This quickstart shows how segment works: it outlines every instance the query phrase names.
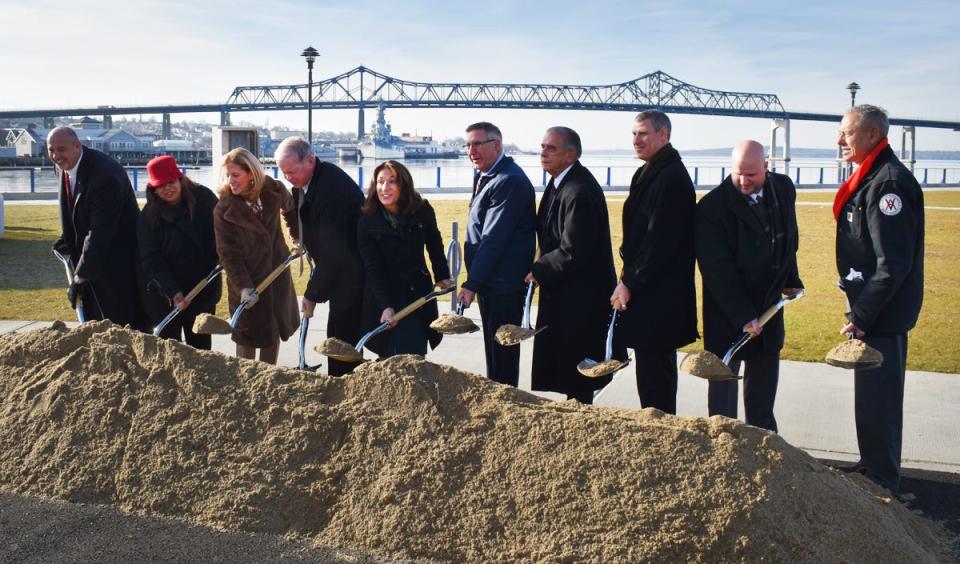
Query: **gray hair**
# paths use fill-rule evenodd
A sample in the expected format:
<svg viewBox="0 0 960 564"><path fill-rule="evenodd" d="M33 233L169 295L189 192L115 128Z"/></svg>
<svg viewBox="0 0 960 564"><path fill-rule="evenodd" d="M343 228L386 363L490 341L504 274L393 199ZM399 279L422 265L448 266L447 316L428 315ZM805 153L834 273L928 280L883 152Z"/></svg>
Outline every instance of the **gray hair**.
<svg viewBox="0 0 960 564"><path fill-rule="evenodd" d="M883 137L887 136L889 129L889 121L887 113L883 108L868 104L861 104L850 109L848 113L855 113L858 115L857 126L858 129L864 126L869 127L877 127L880 131Z"/></svg>
<svg viewBox="0 0 960 564"><path fill-rule="evenodd" d="M487 139L496 139L502 141L502 134L499 128L491 123L487 122L478 122L468 126L465 131L468 133L475 130L482 130L485 132Z"/></svg>
<svg viewBox="0 0 960 564"><path fill-rule="evenodd" d="M48 140L56 136L66 136L68 141L75 141L79 142L79 138L75 130L68 126L58 126L51 130L48 134Z"/></svg>
<svg viewBox="0 0 960 564"><path fill-rule="evenodd" d="M672 128L669 117L661 111L652 109L640 112L635 118L635 122L640 122L645 120L649 120L655 131L659 131L665 128L667 131L667 138L669 141Z"/></svg>
<svg viewBox="0 0 960 564"><path fill-rule="evenodd" d="M312 148L305 138L301 136L287 137L280 143L275 151L274 156L275 161L279 161L286 156L290 154L295 154L300 162L313 154Z"/></svg>
<svg viewBox="0 0 960 564"><path fill-rule="evenodd" d="M556 133L561 135L563 139L563 148L567 150L575 150L577 159L580 159L582 152L582 147L580 138L576 131L568 127L562 126L556 126L548 129L546 134L552 134Z"/></svg>

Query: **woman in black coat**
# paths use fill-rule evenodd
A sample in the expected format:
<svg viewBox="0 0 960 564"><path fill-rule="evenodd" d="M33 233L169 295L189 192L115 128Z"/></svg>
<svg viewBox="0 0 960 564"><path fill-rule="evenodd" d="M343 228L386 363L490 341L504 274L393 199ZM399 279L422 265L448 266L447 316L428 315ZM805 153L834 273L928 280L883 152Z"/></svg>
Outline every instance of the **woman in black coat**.
<svg viewBox="0 0 960 564"><path fill-rule="evenodd" d="M385 161L375 168L358 224L358 245L367 275L363 306L363 326L371 329L384 321L391 322L392 329L367 342L367 348L383 357L399 354L426 354L428 341L434 349L443 337L428 327L438 316L438 308L434 300L398 322L392 321L396 312L431 291L435 281L445 289L453 284L447 264L434 210L416 191L409 171L397 161ZM427 269L423 249L429 254L434 278Z"/></svg>
<svg viewBox="0 0 960 564"><path fill-rule="evenodd" d="M181 340L181 331L188 345L200 349L211 350L211 335L196 334L192 330L195 317L201 313L213 313L221 295L221 281L219 276L210 282L193 300L187 301L185 297L196 284L205 278L218 263L213 226L213 210L218 200L210 190L189 180L179 169L173 157L161 156L151 160L147 165L149 180L146 187L146 202L138 221L138 243L147 285L146 307L153 326L175 307L182 311L160 333L160 337Z"/></svg>

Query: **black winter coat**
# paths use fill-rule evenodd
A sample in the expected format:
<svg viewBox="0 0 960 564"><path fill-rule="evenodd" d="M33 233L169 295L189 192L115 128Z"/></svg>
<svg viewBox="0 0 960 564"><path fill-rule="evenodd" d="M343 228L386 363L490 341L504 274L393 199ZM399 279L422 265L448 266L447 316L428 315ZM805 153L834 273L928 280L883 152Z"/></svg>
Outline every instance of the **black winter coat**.
<svg viewBox="0 0 960 564"><path fill-rule="evenodd" d="M147 309L154 324L171 311L173 297L178 293L186 296L196 284L205 278L218 262L213 222L213 211L219 199L205 186L195 185L186 188L194 198L192 218L188 215L186 205L182 198L179 210L165 217L158 212L156 226L147 225L147 219L156 211L170 207L148 189L146 193L147 202L138 220L138 242L142 264L147 283ZM217 276L192 302L184 314L213 313L222 293L221 277Z"/></svg>
<svg viewBox="0 0 960 564"><path fill-rule="evenodd" d="M391 227L378 205L375 213L362 215L358 223L358 241L366 275L366 286L363 303L363 325L365 333L379 325L383 310L390 307L396 312L430 292L435 282L451 278L434 210L425 199L412 214L404 218L397 229ZM425 327L431 347L435 348L443 336L427 326L438 317L438 305L432 300L411 315ZM378 354L385 354L388 341L388 333L382 333L367 343L366 347ZM429 255L434 276L432 280L424 259L424 248Z"/></svg>
<svg viewBox="0 0 960 564"><path fill-rule="evenodd" d="M620 252L624 265L621 280L631 290L631 298L617 331L617 339L627 347L648 351L675 349L697 340L696 292L694 278L695 255L693 230L696 202L695 190L683 162L671 145L667 143L645 166L638 169L632 178L630 192L623 209L623 240Z"/></svg>
<svg viewBox="0 0 960 564"><path fill-rule="evenodd" d="M130 324L146 331L148 323L141 304L138 289L143 284L137 256L136 229L139 207L129 178L120 164L100 151L84 147L76 176L72 215L64 192L63 171L60 171L60 202L62 233L53 246L72 258L77 276L88 279L95 293L104 317L120 325ZM85 303L90 304L85 294Z"/></svg>
<svg viewBox="0 0 960 564"><path fill-rule="evenodd" d="M703 281L703 333L705 349L722 356L734 341L741 336L743 326L760 315L779 299L784 288L803 288L797 266L798 234L795 209L796 192L792 181L784 175L769 172L763 189L764 202L770 214L777 212L781 220L770 223L778 224L783 251L781 256L775 257L774 244L764 230L760 218L728 176L722 183L701 199L697 206L695 230L697 256ZM784 322L782 310L766 324L762 332L739 351L734 359L747 359L761 352L778 352L784 343Z"/></svg>
<svg viewBox="0 0 960 564"><path fill-rule="evenodd" d="M577 161L562 179L549 210L542 199L538 213L538 234L540 253L531 270L540 287L537 327L548 326L547 330L536 335L534 343L532 378L532 389L572 394L579 391L600 389L610 382L610 378L588 378L577 372L576 365L585 358L602 359L604 355L606 330L610 311L609 299L616 283L607 206L601 187L591 173Z"/></svg>
<svg viewBox="0 0 960 564"><path fill-rule="evenodd" d="M925 226L923 193L912 173L897 159L889 147L880 152L871 169L863 179L858 189L846 203L837 222L836 255L841 287L847 295L851 309L847 319L869 335L878 336L904 334L915 326L922 305L924 281L924 234Z"/></svg>

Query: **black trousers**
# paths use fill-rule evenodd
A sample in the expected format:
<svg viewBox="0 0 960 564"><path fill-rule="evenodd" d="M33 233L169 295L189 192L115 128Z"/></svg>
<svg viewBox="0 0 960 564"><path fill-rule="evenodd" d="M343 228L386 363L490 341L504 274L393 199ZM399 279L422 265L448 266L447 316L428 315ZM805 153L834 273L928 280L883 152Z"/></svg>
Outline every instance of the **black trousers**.
<svg viewBox="0 0 960 564"><path fill-rule="evenodd" d="M746 414L746 423L752 425L777 432L777 423L773 412L779 377L779 352L760 355L743 361L744 367L744 402ZM739 387L737 380L709 382L708 395L708 415L720 415L737 419ZM735 374L739 373L741 361L732 361L730 368Z"/></svg>
<svg viewBox="0 0 960 564"><path fill-rule="evenodd" d="M882 366L874 369L854 371L855 387L855 416L858 444L861 458L860 463L865 468L867 476L895 494L899 493L902 441L904 388L907 352L907 334L879 337L866 336L861 339L882 353L884 358Z"/></svg>
<svg viewBox="0 0 960 564"><path fill-rule="evenodd" d="M502 325L506 324L521 325L525 294L521 292L490 296L477 295L482 324L487 372L487 377L497 382L517 387L519 378L520 345L506 347L497 343L494 337L497 329Z"/></svg>
<svg viewBox="0 0 960 564"><path fill-rule="evenodd" d="M358 293L357 299L351 300L330 300L327 324L327 337L336 338L355 346L362 336L361 321L361 304L362 294ZM328 376L341 376L349 373L361 363L357 362L345 362L328 357ZM370 327L368 331L374 328Z"/></svg>
<svg viewBox="0 0 960 564"><path fill-rule="evenodd" d="M671 414L676 414L676 397L678 385L678 369L676 349L666 349L668 350L648 351L634 350L635 357L637 386L641 407L645 408L652 407Z"/></svg>
<svg viewBox="0 0 960 564"><path fill-rule="evenodd" d="M183 342L197 349L204 350L211 350L212 346L212 340L211 335L194 333L192 329L197 313L192 312L188 310L177 315L161 332L159 336L162 338L171 339ZM213 313L213 307L205 313Z"/></svg>

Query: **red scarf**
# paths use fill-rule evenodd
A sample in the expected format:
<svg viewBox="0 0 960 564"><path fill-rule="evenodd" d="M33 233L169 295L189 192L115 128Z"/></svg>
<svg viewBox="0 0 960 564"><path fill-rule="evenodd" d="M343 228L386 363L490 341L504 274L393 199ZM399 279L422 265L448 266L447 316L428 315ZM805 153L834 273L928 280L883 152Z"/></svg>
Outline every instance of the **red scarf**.
<svg viewBox="0 0 960 564"><path fill-rule="evenodd" d="M870 171L875 160L879 153L889 145L888 139L883 137L846 181L841 185L836 194L833 206L833 215L837 221L844 206L851 196L856 192L863 177Z"/></svg>

